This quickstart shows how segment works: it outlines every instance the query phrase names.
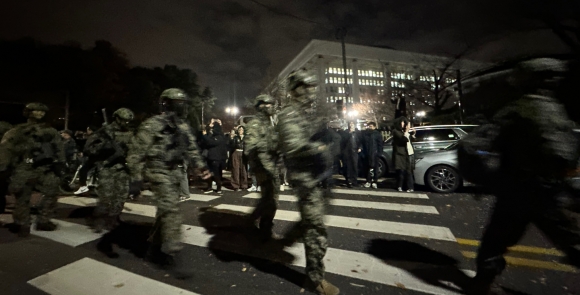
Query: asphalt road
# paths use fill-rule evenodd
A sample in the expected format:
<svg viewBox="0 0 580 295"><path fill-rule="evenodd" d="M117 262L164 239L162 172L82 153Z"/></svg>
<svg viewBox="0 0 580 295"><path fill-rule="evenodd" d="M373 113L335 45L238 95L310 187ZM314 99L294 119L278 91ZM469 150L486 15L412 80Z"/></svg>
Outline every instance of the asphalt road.
<svg viewBox="0 0 580 295"><path fill-rule="evenodd" d="M191 187L191 200L180 203L184 218L184 255L195 271L194 278L178 281L166 271L144 260L142 256L155 211L148 196L126 204L122 225L110 235L116 244L115 249L120 256L113 260L95 249L101 237L86 227L85 217L90 215L95 197L89 193L80 197L64 196L60 198L57 220L61 227L55 232L35 232L28 238L18 238L3 227L0 231L0 294L50 294L54 295L101 294L203 294L297 294L308 293L303 287L305 262L302 243L287 248L275 241L265 243L260 242L255 231L243 225L243 214L252 209L258 197L257 193L225 191L223 195L203 194L199 188ZM414 193L399 193L392 189L393 183L387 180L376 189L359 188L351 190L337 187L327 215L329 247L325 261L327 272L326 278L341 289L341 294L459 294L459 286L465 285L475 269L474 259L478 242L494 199L470 187L453 194L434 194L420 188ZM508 268L498 280L501 286L514 294L580 294L580 285L576 271L562 261L561 255L535 228L530 227L528 233L508 255ZM299 218L296 201L288 189L281 193L279 210L275 222L275 232L282 234ZM0 215L2 223L10 223L10 215Z"/></svg>

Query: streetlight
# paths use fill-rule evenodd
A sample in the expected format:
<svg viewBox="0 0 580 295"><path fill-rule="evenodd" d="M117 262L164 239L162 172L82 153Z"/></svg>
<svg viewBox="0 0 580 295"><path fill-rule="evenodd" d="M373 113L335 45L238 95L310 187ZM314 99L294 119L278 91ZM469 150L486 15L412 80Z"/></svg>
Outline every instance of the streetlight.
<svg viewBox="0 0 580 295"><path fill-rule="evenodd" d="M234 107L227 107L225 110L226 113L232 116L233 120L233 124L235 128L235 117L239 110L237 107L233 106Z"/></svg>
<svg viewBox="0 0 580 295"><path fill-rule="evenodd" d="M420 121L420 126L422 125L422 121L424 116L426 115L425 111L420 111L416 113L416 116L419 117Z"/></svg>

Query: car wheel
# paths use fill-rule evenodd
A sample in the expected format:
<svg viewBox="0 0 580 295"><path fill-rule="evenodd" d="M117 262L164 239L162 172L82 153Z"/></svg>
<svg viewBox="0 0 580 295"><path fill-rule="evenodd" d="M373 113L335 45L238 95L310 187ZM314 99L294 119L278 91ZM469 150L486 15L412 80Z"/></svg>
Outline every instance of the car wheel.
<svg viewBox="0 0 580 295"><path fill-rule="evenodd" d="M461 177L456 169L449 166L442 165L438 165L433 167L428 170L425 177L425 181L429 188L434 191L440 193L451 193L455 191L461 185L462 181Z"/></svg>
<svg viewBox="0 0 580 295"><path fill-rule="evenodd" d="M385 161L383 159L379 159L378 168L378 177L384 177L386 174L387 169L387 165Z"/></svg>

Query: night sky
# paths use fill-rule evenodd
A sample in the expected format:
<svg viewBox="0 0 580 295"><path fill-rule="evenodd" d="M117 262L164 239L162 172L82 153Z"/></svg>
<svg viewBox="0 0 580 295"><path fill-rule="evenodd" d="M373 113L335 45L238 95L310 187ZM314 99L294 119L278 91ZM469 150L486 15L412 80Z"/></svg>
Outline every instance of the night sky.
<svg viewBox="0 0 580 295"><path fill-rule="evenodd" d="M385 0L355 1L299 0L286 1L264 0L181 0L157 1L135 0L94 0L72 1L21 0L17 1L3 1L0 11L0 38L9 40L29 36L46 43L61 43L74 40L86 47L92 46L97 39L107 40L127 54L132 66L160 66L171 64L193 69L199 76L201 85L211 87L218 98L219 106L231 105L236 84L238 105L243 104L243 98L255 96L312 39L335 40L334 27L343 26L348 29L347 42L364 45L390 47L395 49L443 55L454 55L469 48L467 58L486 61L498 61L517 56L542 53L560 53L565 47L549 30L529 30L539 26L537 22L521 17L518 7L503 0L428 0L394 1Z"/></svg>

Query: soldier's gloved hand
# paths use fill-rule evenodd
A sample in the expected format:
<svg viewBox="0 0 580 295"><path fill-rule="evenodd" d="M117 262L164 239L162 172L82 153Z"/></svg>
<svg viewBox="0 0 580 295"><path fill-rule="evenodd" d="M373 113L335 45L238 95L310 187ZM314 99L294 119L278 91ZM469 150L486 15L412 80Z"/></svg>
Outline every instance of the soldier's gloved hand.
<svg viewBox="0 0 580 295"><path fill-rule="evenodd" d="M129 196L136 196L140 195L143 185L143 181L139 180L141 181L132 181L129 186Z"/></svg>
<svg viewBox="0 0 580 295"><path fill-rule="evenodd" d="M201 172L200 177L205 180L210 178L212 175L208 169L203 169Z"/></svg>

